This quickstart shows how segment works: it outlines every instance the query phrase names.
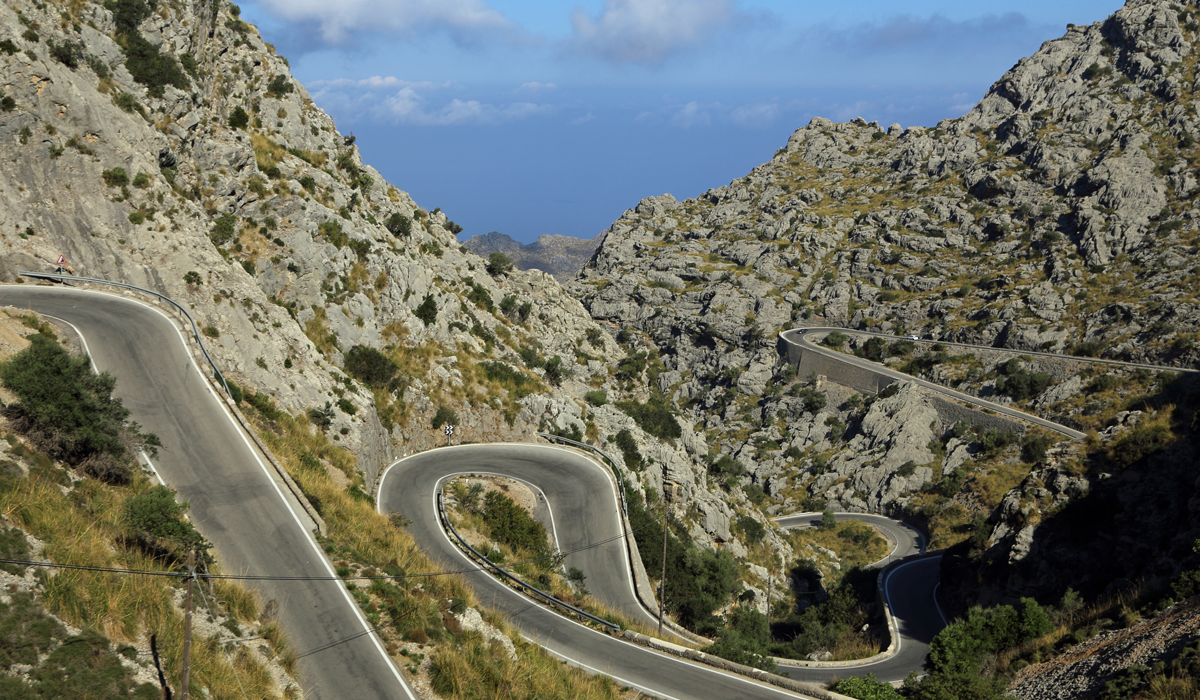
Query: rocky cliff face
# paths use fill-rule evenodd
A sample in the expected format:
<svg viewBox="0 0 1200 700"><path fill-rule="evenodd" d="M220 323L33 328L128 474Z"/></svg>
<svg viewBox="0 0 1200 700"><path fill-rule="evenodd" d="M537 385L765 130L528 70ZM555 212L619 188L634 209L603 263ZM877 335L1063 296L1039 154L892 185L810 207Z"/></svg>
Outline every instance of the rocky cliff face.
<svg viewBox="0 0 1200 700"><path fill-rule="evenodd" d="M790 385L776 341L778 331L798 325L837 325L1019 350L1043 350L1195 368L1200 309L1193 280L1200 271L1196 167L1200 160L1196 62L1200 15L1195 3L1131 0L1106 21L1069 29L1008 71L967 115L927 128L815 119L748 176L681 202L670 195L646 198L605 231L599 250L571 285L593 316L643 334L662 357L658 387L681 406L712 454L732 456L747 466L741 483L765 488L772 508L790 510L812 497L859 509L896 511L933 486L960 514L959 533L994 507L1046 486L1065 502L1085 491L1079 473L1033 474L1006 499L1003 492L1030 472L1029 462L1056 464L1080 458L1077 452L1023 457L986 437L954 436L930 419L919 392L905 387L896 397L869 402L837 387ZM1166 383L1128 371L1103 382L1079 369L1047 363L1048 383L1019 402L1084 427L1098 426L1101 446L1124 439L1135 430L1118 415L1142 391L1157 393ZM914 367L986 393L998 393L1000 365ZM996 541L1010 544L1028 526L1001 519ZM1139 554L1120 565L1130 569L1149 563ZM1016 579L997 599L1027 589ZM1170 558L1172 549L1156 542L1153 556ZM964 491L961 469L977 469Z"/></svg>
<svg viewBox="0 0 1200 700"><path fill-rule="evenodd" d="M504 253L511 259L516 267L523 270L535 269L548 272L561 282L571 279L593 255L599 244L599 239L587 239L558 235L542 235L532 244L523 244L502 233L492 232L470 238L463 243L469 250L485 258L494 252Z"/></svg>
<svg viewBox="0 0 1200 700"><path fill-rule="evenodd" d="M21 269L51 270L61 254L74 274L131 283L167 294L192 309L220 366L237 384L271 397L293 415L315 411L320 427L355 453L369 488L390 459L446 442L434 416L452 416L458 441L530 440L538 429L583 436L595 444L628 428L658 469L684 471L708 448L691 437L663 442L649 436L622 410L583 401L585 392L644 399L649 395L644 371L617 376L624 349L553 276L534 268L491 276L484 259L454 239L459 228L441 210L426 211L359 158L357 149L291 76L286 62L225 0L118 0L107 5L85 2L64 6L14 0L0 7L0 141L0 277L12 283ZM724 540L739 548L730 529L731 508L719 494L699 488L690 522L702 541ZM379 350L401 368L398 378L384 386L368 386L346 361L357 346ZM530 248L559 272L590 257L595 243L546 236Z"/></svg>
<svg viewBox="0 0 1200 700"><path fill-rule="evenodd" d="M0 151L7 166L0 175L0 272L12 282L18 269L48 270L61 253L74 273L136 284L162 292L192 307L220 364L238 382L269 394L293 413L333 404L330 431L358 454L369 481L393 454L423 448L444 439L430 428L430 416L440 404L459 411L463 439L478 440L527 435L544 420L477 375L476 364L491 358L525 374L517 349L530 348L538 359L561 355L577 370L568 387L606 371L605 359L618 353L608 334L598 333L587 347L596 366L577 365L576 351L587 332L598 330L583 308L549 276L537 271L491 277L481 259L456 243L446 213L424 210L361 161L354 146L290 76L287 63L224 1L120 1L111 10L90 2L61 7L17 0L0 7L0 79L5 99L0 117ZM357 345L386 350L398 358L412 357L403 387L379 397L344 373L345 353ZM137 40L153 54L153 60L131 58ZM381 418L377 398L397 410Z"/></svg>

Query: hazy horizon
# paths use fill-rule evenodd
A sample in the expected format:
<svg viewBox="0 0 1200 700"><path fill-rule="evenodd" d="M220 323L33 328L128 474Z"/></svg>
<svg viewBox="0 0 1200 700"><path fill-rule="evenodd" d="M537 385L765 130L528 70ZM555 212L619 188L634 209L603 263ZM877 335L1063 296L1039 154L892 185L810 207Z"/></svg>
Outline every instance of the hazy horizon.
<svg viewBox="0 0 1200 700"><path fill-rule="evenodd" d="M439 207L464 228L463 238L498 230L523 243L548 233L593 238L641 198L669 193L682 200L726 184L771 158L792 132L816 116L927 126L964 114L1009 67L1047 41L1064 35L1066 23L1084 24L1103 19L1122 5L1114 0L1071 0L1049 6L1029 0L1008 0L981 10L945 0L920 0L904 6L869 0L850 6L778 0L588 0L569 7L546 0L352 0L334 5L307 0L255 0L242 13L290 60L292 71L345 133L354 132L363 158L425 208Z"/></svg>

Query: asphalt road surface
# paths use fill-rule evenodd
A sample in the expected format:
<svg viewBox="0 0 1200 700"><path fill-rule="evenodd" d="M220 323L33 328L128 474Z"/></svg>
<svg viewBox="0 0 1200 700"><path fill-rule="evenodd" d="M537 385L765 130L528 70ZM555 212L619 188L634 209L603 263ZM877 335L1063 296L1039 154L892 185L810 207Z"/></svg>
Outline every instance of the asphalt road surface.
<svg viewBox="0 0 1200 700"><path fill-rule="evenodd" d="M400 460L386 470L380 484L378 503L382 513L400 512L413 521L408 528L422 549L446 569L472 571L466 576L482 602L503 611L526 637L587 669L603 672L626 684L672 698L775 697L787 692L645 649L591 630L539 605L480 570L458 550L441 528L436 511L436 491L447 478L460 474L506 475L536 485L546 496L554 522L554 529L569 566L579 566L588 577L586 583L593 595L631 616L650 618L634 597L625 546L617 515L617 499L608 470L579 452L556 446L522 444L462 445L428 451ZM938 580L940 559L931 557L896 569L887 584L902 636L900 652L886 660L857 667L807 667L789 664L785 669L794 680L822 682L870 671L883 680L898 680L922 668L930 639L945 625L932 595ZM906 525L879 516L840 514L839 519L864 519L882 529L897 544L893 558L921 552L924 538ZM785 527L802 526L821 514L800 514L782 519ZM606 545L577 551L581 546L609 540Z"/></svg>
<svg viewBox="0 0 1200 700"><path fill-rule="evenodd" d="M880 364L815 344L806 338L811 334L825 334L835 330L850 335L870 336L901 340L902 338L890 335L836 328L808 328L785 331L781 335L785 342L801 347L804 352L813 352L845 362L900 381L909 381L940 394L1020 420L1035 424L1079 441L1084 437L1084 433L1016 409L998 404L890 369ZM996 349L948 343L942 344L981 349ZM1066 356L1054 356L1067 359L1087 359L1085 358L1066 358Z"/></svg>
<svg viewBox="0 0 1200 700"><path fill-rule="evenodd" d="M154 467L162 479L190 503L190 518L213 545L223 571L230 574L335 576L332 568L279 488L273 476L201 375L173 322L152 307L113 294L30 285L0 285L0 303L33 310L67 321L82 334L95 365L117 377L116 393L145 431L156 433L164 443ZM254 582L264 602L274 599L279 605L278 618L297 652L299 674L306 698L336 700L343 698L414 698L339 581Z"/></svg>

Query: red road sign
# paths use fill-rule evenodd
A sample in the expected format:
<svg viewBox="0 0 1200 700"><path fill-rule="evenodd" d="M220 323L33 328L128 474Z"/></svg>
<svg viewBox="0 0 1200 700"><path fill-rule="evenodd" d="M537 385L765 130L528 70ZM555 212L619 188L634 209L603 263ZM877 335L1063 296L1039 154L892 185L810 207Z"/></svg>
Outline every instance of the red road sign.
<svg viewBox="0 0 1200 700"><path fill-rule="evenodd" d="M65 257L63 255L59 255L57 259L56 264L58 265L62 265L66 263Z"/></svg>

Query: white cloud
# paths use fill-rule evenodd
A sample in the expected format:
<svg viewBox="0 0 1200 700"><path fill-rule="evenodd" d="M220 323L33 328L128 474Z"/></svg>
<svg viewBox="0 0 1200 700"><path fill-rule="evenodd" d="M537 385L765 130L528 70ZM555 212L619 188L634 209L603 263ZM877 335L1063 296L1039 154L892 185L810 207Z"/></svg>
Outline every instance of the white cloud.
<svg viewBox="0 0 1200 700"><path fill-rule="evenodd" d="M459 43L474 43L483 35L512 35L520 33L513 23L482 0L341 0L337 3L326 0L258 0L258 4L280 18L293 23L315 25L322 40L328 44L347 45L355 31L385 32L407 36L430 30L445 30Z"/></svg>
<svg viewBox="0 0 1200 700"><path fill-rule="evenodd" d="M558 89L556 83L543 83L534 81L536 82L528 82L521 85L519 89L531 91L552 90Z"/></svg>
<svg viewBox="0 0 1200 700"><path fill-rule="evenodd" d="M580 125L588 123L595 120L597 118L595 114L589 111L585 114L569 121L568 123L572 125Z"/></svg>
<svg viewBox="0 0 1200 700"><path fill-rule="evenodd" d="M377 118L394 123L429 126L440 126L474 124L490 124L517 120L551 111L553 107L527 102L521 102L499 105L472 100L453 99L439 107L429 107L422 96L412 87L405 87L383 100L373 111Z"/></svg>
<svg viewBox="0 0 1200 700"><path fill-rule="evenodd" d="M570 44L575 50L597 56L614 63L632 63L656 67L671 55L694 47L709 39L737 16L731 0L605 0L600 16L594 18L581 8L576 8L571 17L574 33Z"/></svg>
<svg viewBox="0 0 1200 700"><path fill-rule="evenodd" d="M740 106L732 111L731 116L733 122L739 126L751 128L762 128L772 124L779 115L780 111L778 104L764 103Z"/></svg>
<svg viewBox="0 0 1200 700"><path fill-rule="evenodd" d="M696 126L708 126L711 122L711 118L709 112L697 102L693 101L688 103L674 114L670 121L672 125L684 128L690 128Z"/></svg>
<svg viewBox="0 0 1200 700"><path fill-rule="evenodd" d="M354 87L366 89L378 89L404 87L427 89L441 87L448 87L452 84L448 81L444 83L434 83L427 81L408 81L399 79L394 76L374 76L363 79L340 78L331 80L318 80L309 82L308 86L312 88L324 89L330 87Z"/></svg>

